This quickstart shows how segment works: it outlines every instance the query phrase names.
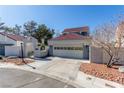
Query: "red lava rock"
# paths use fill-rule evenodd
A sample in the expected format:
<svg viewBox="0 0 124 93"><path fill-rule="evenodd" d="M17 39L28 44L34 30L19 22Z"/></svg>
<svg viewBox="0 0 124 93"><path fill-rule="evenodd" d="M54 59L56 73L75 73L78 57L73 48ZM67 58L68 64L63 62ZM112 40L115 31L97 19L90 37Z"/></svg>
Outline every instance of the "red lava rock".
<svg viewBox="0 0 124 93"><path fill-rule="evenodd" d="M119 66L118 65L114 65L112 68L108 68L106 65L102 64L88 63L82 63L80 67L80 71L81 71L87 74L95 76L100 78L105 79L116 82L122 84L124 84L124 73L119 72L118 69Z"/></svg>
<svg viewBox="0 0 124 93"><path fill-rule="evenodd" d="M34 62L31 60L25 60L24 59L25 63L23 62L21 58L10 58L12 59L7 59L3 62L9 63L13 63L17 65L24 65L26 63L26 64Z"/></svg>

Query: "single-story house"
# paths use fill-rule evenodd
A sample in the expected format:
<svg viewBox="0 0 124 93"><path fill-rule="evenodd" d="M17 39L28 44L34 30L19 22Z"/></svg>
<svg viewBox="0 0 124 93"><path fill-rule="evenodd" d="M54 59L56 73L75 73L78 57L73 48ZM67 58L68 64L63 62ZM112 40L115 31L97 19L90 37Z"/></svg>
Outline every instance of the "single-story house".
<svg viewBox="0 0 124 93"><path fill-rule="evenodd" d="M23 51L24 57L27 57L29 53L34 52L36 47L37 47L37 40L36 39L32 37L20 36L21 35L8 34L4 32L0 32L0 55L5 56L21 56L22 55L21 48L21 42L23 46Z"/></svg>
<svg viewBox="0 0 124 93"><path fill-rule="evenodd" d="M64 30L60 36L53 38L48 41L49 49L49 55L54 56L64 57L71 58L85 59L89 59L90 54L89 50L90 52L91 38L89 34L89 27L87 26L83 26L85 27L70 28L64 29Z"/></svg>

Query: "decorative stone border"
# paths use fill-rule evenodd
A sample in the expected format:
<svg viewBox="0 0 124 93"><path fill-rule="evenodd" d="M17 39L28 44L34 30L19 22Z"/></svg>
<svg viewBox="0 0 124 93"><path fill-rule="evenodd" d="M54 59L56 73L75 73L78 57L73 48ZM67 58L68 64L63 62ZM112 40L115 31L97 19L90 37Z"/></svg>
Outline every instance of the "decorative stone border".
<svg viewBox="0 0 124 93"><path fill-rule="evenodd" d="M92 88L124 88L124 85L119 84L115 82L110 81L103 79L99 78L89 75L86 74L80 71L79 70L78 76L75 83L79 86L77 87L81 87Z"/></svg>

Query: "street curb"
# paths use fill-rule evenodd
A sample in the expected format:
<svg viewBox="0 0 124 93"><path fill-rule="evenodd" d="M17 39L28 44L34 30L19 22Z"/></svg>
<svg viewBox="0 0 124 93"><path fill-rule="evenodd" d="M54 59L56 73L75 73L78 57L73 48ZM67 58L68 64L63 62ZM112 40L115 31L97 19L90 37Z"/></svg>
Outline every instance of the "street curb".
<svg viewBox="0 0 124 93"><path fill-rule="evenodd" d="M78 87L94 88L124 88L124 85L118 83L103 79L90 75L86 74L83 72L79 71L78 76L76 80L77 81L73 83L77 84Z"/></svg>

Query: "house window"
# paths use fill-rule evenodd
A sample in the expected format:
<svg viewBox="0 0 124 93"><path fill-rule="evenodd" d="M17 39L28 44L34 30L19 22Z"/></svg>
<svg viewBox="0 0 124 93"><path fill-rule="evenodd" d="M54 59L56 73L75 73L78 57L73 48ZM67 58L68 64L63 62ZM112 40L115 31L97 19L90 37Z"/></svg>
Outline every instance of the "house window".
<svg viewBox="0 0 124 93"><path fill-rule="evenodd" d="M82 47L75 47L75 50L82 50Z"/></svg>
<svg viewBox="0 0 124 93"><path fill-rule="evenodd" d="M63 50L63 47L60 47L61 50Z"/></svg>
<svg viewBox="0 0 124 93"><path fill-rule="evenodd" d="M57 51L58 50L61 48L57 47Z"/></svg>
<svg viewBox="0 0 124 93"><path fill-rule="evenodd" d="M66 46L65 48L64 46L64 50L67 50Z"/></svg>
<svg viewBox="0 0 124 93"><path fill-rule="evenodd" d="M81 35L86 36L88 36L88 32L81 32Z"/></svg>
<svg viewBox="0 0 124 93"><path fill-rule="evenodd" d="M37 48L35 48L35 50L40 50Z"/></svg>
<svg viewBox="0 0 124 93"><path fill-rule="evenodd" d="M71 50L74 50L74 47L70 47Z"/></svg>

